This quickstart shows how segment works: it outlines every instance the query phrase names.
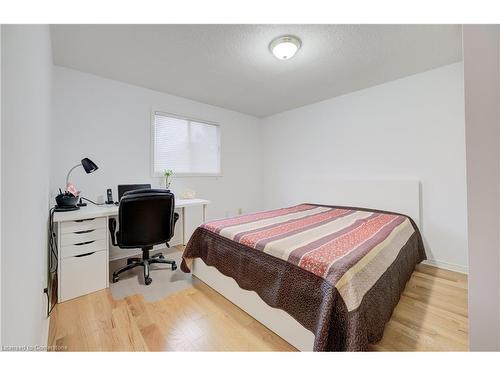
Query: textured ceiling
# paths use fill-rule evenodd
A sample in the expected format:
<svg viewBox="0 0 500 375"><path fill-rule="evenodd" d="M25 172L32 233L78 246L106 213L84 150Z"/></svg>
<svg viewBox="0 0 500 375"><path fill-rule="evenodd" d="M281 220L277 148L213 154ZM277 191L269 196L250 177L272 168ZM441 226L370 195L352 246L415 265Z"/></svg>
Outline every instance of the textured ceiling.
<svg viewBox="0 0 500 375"><path fill-rule="evenodd" d="M261 117L266 116L455 62L462 60L461 41L461 27L457 25L53 25L51 29L55 64L72 68L109 78ZM273 38L283 34L294 34L302 40L302 47L293 59L285 61L278 60L268 51L268 44Z"/></svg>

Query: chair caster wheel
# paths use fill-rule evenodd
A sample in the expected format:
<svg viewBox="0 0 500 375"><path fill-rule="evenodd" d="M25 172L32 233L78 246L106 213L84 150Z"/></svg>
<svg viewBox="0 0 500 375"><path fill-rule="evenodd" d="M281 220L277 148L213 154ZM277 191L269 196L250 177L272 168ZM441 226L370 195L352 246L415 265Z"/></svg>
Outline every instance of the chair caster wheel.
<svg viewBox="0 0 500 375"><path fill-rule="evenodd" d="M173 271L177 269L177 265L174 263L173 265L172 263L172 268L171 268Z"/></svg>
<svg viewBox="0 0 500 375"><path fill-rule="evenodd" d="M152 283L152 279L149 277L145 279L145 283L146 285L150 285Z"/></svg>
<svg viewBox="0 0 500 375"><path fill-rule="evenodd" d="M113 280L112 278L113 283L117 283L115 282L119 281L119 277L117 276L113 276Z"/></svg>

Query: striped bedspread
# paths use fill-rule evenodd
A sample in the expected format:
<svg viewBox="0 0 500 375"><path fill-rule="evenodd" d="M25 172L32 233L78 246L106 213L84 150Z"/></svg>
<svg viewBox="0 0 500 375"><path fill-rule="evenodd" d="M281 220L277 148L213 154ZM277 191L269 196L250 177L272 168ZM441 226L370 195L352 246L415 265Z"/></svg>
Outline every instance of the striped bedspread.
<svg viewBox="0 0 500 375"><path fill-rule="evenodd" d="M356 309L365 294L394 261L398 254L415 230L407 217L400 215L344 208L328 207L310 204L303 204L292 207L208 222L203 225L204 228L239 243L292 263L324 279L337 288L345 302L349 311Z"/></svg>
<svg viewBox="0 0 500 375"><path fill-rule="evenodd" d="M369 344L381 339L384 329L416 264L426 258L422 238L415 223L404 215L370 209L310 204L301 204L296 206L208 222L197 228L191 237L184 251L181 269L185 272L190 272L193 259L201 258L206 265L215 267L220 273L234 279L242 289L255 291L263 301L270 306L284 310L315 335L314 351L326 351L367 350Z"/></svg>

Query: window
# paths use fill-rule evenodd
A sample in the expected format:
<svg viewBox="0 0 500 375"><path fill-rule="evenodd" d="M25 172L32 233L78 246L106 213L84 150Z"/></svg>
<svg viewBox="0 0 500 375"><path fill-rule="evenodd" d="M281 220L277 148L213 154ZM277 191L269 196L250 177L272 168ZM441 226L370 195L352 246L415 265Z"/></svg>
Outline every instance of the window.
<svg viewBox="0 0 500 375"><path fill-rule="evenodd" d="M153 135L153 175L157 176L162 175L165 169L172 169L175 174L186 175L220 175L220 128L218 124L184 118L160 112L154 112Z"/></svg>

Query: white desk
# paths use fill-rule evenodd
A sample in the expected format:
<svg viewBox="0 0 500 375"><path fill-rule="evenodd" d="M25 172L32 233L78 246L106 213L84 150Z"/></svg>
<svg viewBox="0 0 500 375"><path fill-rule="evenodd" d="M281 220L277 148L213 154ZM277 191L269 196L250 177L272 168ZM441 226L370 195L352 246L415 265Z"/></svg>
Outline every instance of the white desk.
<svg viewBox="0 0 500 375"><path fill-rule="evenodd" d="M118 205L97 206L89 203L86 207L82 207L78 210L65 212L54 212L54 218L58 247L58 303L108 287L109 283L109 246L110 237L108 231L108 218L118 215ZM206 208L210 201L202 199L177 199L175 203L175 209L181 209L182 233L182 245L187 244L186 225L186 207L202 207L202 221L206 222Z"/></svg>
<svg viewBox="0 0 500 375"><path fill-rule="evenodd" d="M54 222L58 223L66 221L73 221L84 220L92 218L114 216L118 215L118 206L113 204L111 205L106 205L98 206L88 203L87 207L82 207L78 210L65 212L54 212ZM176 199L175 204L175 209L181 209L181 217L183 230L182 231L182 245L186 244L185 208L189 207L202 206L203 210L202 222L206 222L206 208L210 201L203 199Z"/></svg>

